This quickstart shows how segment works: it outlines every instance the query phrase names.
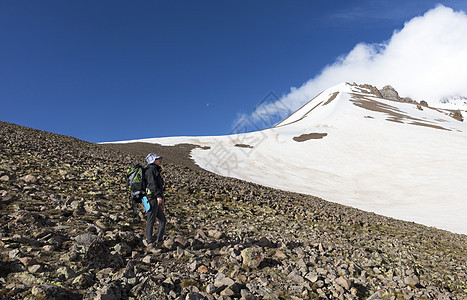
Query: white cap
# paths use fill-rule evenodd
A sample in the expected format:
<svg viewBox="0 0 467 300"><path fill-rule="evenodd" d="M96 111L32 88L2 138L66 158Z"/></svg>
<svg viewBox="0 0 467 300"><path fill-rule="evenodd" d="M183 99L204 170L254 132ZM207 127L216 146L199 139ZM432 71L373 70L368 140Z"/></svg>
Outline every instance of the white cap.
<svg viewBox="0 0 467 300"><path fill-rule="evenodd" d="M158 159L162 159L162 157L157 155L153 153L149 153L146 158L147 163L150 164L154 163L154 161Z"/></svg>

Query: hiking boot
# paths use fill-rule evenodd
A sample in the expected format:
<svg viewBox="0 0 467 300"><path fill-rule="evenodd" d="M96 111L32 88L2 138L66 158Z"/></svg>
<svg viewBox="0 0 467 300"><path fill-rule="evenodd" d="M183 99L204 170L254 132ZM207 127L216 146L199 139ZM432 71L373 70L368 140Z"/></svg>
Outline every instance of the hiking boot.
<svg viewBox="0 0 467 300"><path fill-rule="evenodd" d="M160 254L164 251L163 250L160 245L156 242L154 242L145 247L145 251L148 253L156 254Z"/></svg>
<svg viewBox="0 0 467 300"><path fill-rule="evenodd" d="M143 242L143 243L145 247L149 247L153 245L153 242L146 242L148 241L144 239Z"/></svg>

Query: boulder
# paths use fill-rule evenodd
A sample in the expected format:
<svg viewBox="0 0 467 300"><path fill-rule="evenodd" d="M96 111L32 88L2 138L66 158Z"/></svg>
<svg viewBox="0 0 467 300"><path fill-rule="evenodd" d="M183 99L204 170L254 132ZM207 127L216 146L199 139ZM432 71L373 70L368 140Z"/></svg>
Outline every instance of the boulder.
<svg viewBox="0 0 467 300"><path fill-rule="evenodd" d="M268 248L274 248L275 246L276 245L272 242L266 237L262 237L256 242L256 246L257 245L261 247Z"/></svg>
<svg viewBox="0 0 467 300"><path fill-rule="evenodd" d="M104 300L118 300L122 299L122 289L120 285L114 282L109 283L111 284L105 286L99 290L98 289L97 295L97 299Z"/></svg>
<svg viewBox="0 0 467 300"><path fill-rule="evenodd" d="M70 295L69 294L65 289L57 285L49 283L44 283L46 284L41 284L32 288L31 293L36 299L42 299L65 300L70 299Z"/></svg>
<svg viewBox="0 0 467 300"><path fill-rule="evenodd" d="M178 244L182 248L186 248L188 244L188 240L184 237L176 237L175 239L174 237L174 242Z"/></svg>
<svg viewBox="0 0 467 300"><path fill-rule="evenodd" d="M26 256L24 257L19 258L19 260L23 265L27 267L30 266L37 264L37 260L31 257Z"/></svg>
<svg viewBox="0 0 467 300"><path fill-rule="evenodd" d="M33 175L29 174L19 178L21 180L28 183L33 183L37 182L37 178Z"/></svg>
<svg viewBox="0 0 467 300"><path fill-rule="evenodd" d="M459 121L463 121L463 116L461 112L459 111L461 110L456 110L458 111L454 111L450 113L450 116L455 119Z"/></svg>
<svg viewBox="0 0 467 300"><path fill-rule="evenodd" d="M352 283L349 279L342 277L340 277L336 279L336 283L340 285L340 286L346 290L349 290L351 288L352 284Z"/></svg>
<svg viewBox="0 0 467 300"><path fill-rule="evenodd" d="M16 260L8 261L4 261L0 260L0 272L1 276L0 277L5 277L10 273L15 273L22 272L24 271L24 267L20 262L19 264Z"/></svg>
<svg viewBox="0 0 467 300"><path fill-rule="evenodd" d="M311 282L314 283L318 281L319 277L316 273L311 273L311 272L307 274L306 274L305 278Z"/></svg>
<svg viewBox="0 0 467 300"><path fill-rule="evenodd" d="M112 280L114 280L114 281L122 278L123 277L128 278L126 279L133 278L136 276L134 269L135 271L135 261L131 260L129 260L125 268L123 268L115 274L113 275Z"/></svg>
<svg viewBox="0 0 467 300"><path fill-rule="evenodd" d="M44 267L43 266L39 264L36 264L28 267L28 271L31 273L42 273L44 271Z"/></svg>
<svg viewBox="0 0 467 300"><path fill-rule="evenodd" d="M98 268L106 267L119 268L123 266L123 261L122 257L118 254L112 254L103 241L95 240L89 247L84 256L84 262L88 265L92 265Z"/></svg>
<svg viewBox="0 0 467 300"><path fill-rule="evenodd" d="M207 299L204 296L196 292L191 292L186 295L185 300L202 300Z"/></svg>
<svg viewBox="0 0 467 300"><path fill-rule="evenodd" d="M93 279L93 277L89 274L81 274L79 275L73 279L72 284L75 286L82 288L87 288L92 285Z"/></svg>
<svg viewBox="0 0 467 300"><path fill-rule="evenodd" d="M409 286L413 287L418 286L420 282L418 277L414 276L409 276L404 279L404 283Z"/></svg>
<svg viewBox="0 0 467 300"><path fill-rule="evenodd" d="M87 233L83 234L82 234L75 237L74 239L77 243L82 244L86 246L90 246L93 242L98 241L102 241L102 239L96 235Z"/></svg>
<svg viewBox="0 0 467 300"><path fill-rule="evenodd" d="M222 273L218 273L215 279L214 284L217 287L227 286L228 287L232 286L235 282L234 280L228 277L227 277Z"/></svg>
<svg viewBox="0 0 467 300"><path fill-rule="evenodd" d="M68 280L68 279L73 278L77 275L76 274L70 267L66 266L64 267L62 267L57 270L57 274L62 275Z"/></svg>
<svg viewBox="0 0 467 300"><path fill-rule="evenodd" d="M218 230L209 230L208 232L208 236L209 236L216 239L222 239L226 237L225 233Z"/></svg>
<svg viewBox="0 0 467 300"><path fill-rule="evenodd" d="M375 95L376 97L381 98L382 98L382 96L379 90L374 86L367 84L363 84L358 86L362 88L368 89L370 93Z"/></svg>
<svg viewBox="0 0 467 300"><path fill-rule="evenodd" d="M121 243L116 244L114 248L117 253L125 257L128 256L130 256L132 252L132 248L127 244L125 242L121 242Z"/></svg>
<svg viewBox="0 0 467 300"><path fill-rule="evenodd" d="M256 247L250 247L245 249L241 251L242 261L244 266L254 269L258 268L262 261L264 260L265 256L263 251L261 248L254 246Z"/></svg>
<svg viewBox="0 0 467 300"><path fill-rule="evenodd" d="M399 101L400 99L398 92L391 86L389 85L385 85L380 91L382 98L386 99L395 100Z"/></svg>

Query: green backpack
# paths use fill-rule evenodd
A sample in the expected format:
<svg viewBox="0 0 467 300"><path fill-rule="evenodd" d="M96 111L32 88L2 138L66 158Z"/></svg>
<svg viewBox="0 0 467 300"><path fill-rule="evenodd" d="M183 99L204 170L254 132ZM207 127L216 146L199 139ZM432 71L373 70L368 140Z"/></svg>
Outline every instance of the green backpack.
<svg viewBox="0 0 467 300"><path fill-rule="evenodd" d="M138 164L136 164L128 169L127 170L127 185L129 192L129 196L130 206L132 210L133 214L133 220L134 222L137 212L137 208L136 203L141 203L146 191L146 182L144 174L145 168Z"/></svg>

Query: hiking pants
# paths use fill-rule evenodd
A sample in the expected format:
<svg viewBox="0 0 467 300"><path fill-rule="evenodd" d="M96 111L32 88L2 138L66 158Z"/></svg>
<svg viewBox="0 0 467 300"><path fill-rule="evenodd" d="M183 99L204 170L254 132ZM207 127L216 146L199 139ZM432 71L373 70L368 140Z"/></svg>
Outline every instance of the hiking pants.
<svg viewBox="0 0 467 300"><path fill-rule="evenodd" d="M157 241L160 242L163 240L163 236L165 231L166 219L165 214L163 210L163 207L158 205L156 204L152 206L150 210L149 209L147 217L146 234L146 239L148 243L150 243L154 242L154 239L152 235L153 233L153 229L156 217L159 221L158 228Z"/></svg>

